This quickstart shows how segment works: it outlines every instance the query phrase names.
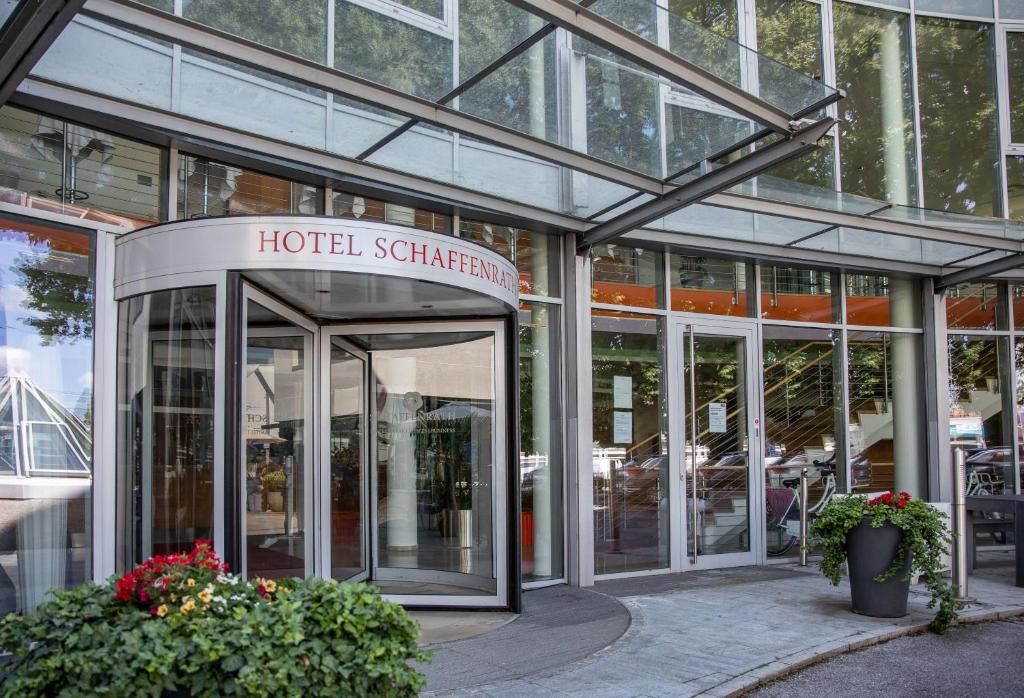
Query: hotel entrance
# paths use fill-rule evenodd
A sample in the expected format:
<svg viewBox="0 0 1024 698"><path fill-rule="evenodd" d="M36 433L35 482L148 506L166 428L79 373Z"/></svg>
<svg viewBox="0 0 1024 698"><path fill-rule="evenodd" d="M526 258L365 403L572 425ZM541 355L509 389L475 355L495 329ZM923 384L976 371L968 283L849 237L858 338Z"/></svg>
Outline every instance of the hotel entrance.
<svg viewBox="0 0 1024 698"><path fill-rule="evenodd" d="M345 222L215 219L163 226L126 236L118 249L119 270L173 263L183 249L204 249L204 263L236 266L235 270L150 275L119 285L126 293L119 306L121 379L120 545L123 566L155 554L187 549L195 539L209 537L244 576L269 578L318 576L345 581L370 581L392 599L411 606L516 607L519 582L515 540L516 412L507 387L515 378L506 358L514 326L515 290L507 287L510 263L474 243L388 225ZM353 269L369 257L383 266L374 274ZM188 239L207 234L206 248ZM465 283L462 289L433 280Z"/></svg>

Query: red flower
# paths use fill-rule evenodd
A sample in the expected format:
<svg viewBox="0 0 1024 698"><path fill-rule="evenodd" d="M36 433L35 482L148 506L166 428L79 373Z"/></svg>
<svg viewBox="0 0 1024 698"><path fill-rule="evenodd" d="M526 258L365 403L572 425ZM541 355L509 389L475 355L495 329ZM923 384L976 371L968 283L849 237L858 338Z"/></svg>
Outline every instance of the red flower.
<svg viewBox="0 0 1024 698"><path fill-rule="evenodd" d="M158 615L158 607L154 606L150 608L150 613L153 617Z"/></svg>

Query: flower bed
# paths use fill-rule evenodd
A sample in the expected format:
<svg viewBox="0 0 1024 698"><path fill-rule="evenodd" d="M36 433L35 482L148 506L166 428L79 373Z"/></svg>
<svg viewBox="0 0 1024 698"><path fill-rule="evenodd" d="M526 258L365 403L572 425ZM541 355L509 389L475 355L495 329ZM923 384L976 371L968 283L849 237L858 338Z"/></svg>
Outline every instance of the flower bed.
<svg viewBox="0 0 1024 698"><path fill-rule="evenodd" d="M130 572L101 586L90 583L69 591L59 591L31 617L8 615L0 624L0 649L13 655L0 680L0 695L65 695L158 696L169 694L201 696L243 695L248 696L414 696L423 686L423 677L409 664L428 659L416 645L417 627L400 606L382 599L373 586L320 580L244 580L229 572L206 542L199 541L190 553L153 557Z"/></svg>

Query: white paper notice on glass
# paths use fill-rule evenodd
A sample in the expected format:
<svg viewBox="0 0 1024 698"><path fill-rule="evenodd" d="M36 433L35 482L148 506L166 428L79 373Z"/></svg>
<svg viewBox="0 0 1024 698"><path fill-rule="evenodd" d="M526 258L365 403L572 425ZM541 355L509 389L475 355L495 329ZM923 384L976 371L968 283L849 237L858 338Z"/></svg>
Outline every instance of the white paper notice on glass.
<svg viewBox="0 0 1024 698"><path fill-rule="evenodd" d="M614 443L619 444L627 444L632 443L633 437L632 433L633 429L632 412L624 411L613 411L613 435Z"/></svg>
<svg viewBox="0 0 1024 698"><path fill-rule="evenodd" d="M613 408L618 409L632 409L632 376L613 376Z"/></svg>
<svg viewBox="0 0 1024 698"><path fill-rule="evenodd" d="M726 412L727 406L725 402L710 402L708 406L709 432L714 433L723 433L727 431L727 414Z"/></svg>

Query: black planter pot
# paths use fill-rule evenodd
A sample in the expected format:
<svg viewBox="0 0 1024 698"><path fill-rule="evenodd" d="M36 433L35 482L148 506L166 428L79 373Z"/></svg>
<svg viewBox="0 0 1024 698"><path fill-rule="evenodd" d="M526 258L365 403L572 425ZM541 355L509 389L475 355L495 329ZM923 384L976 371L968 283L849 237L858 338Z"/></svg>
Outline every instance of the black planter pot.
<svg viewBox="0 0 1024 698"><path fill-rule="evenodd" d="M887 570L894 559L903 534L898 527L890 523L878 528L871 527L871 518L866 517L848 533L846 542L853 612L863 615L885 618L896 618L906 616L910 582L906 577L911 565L909 550L900 571L882 582L876 582L875 578Z"/></svg>

